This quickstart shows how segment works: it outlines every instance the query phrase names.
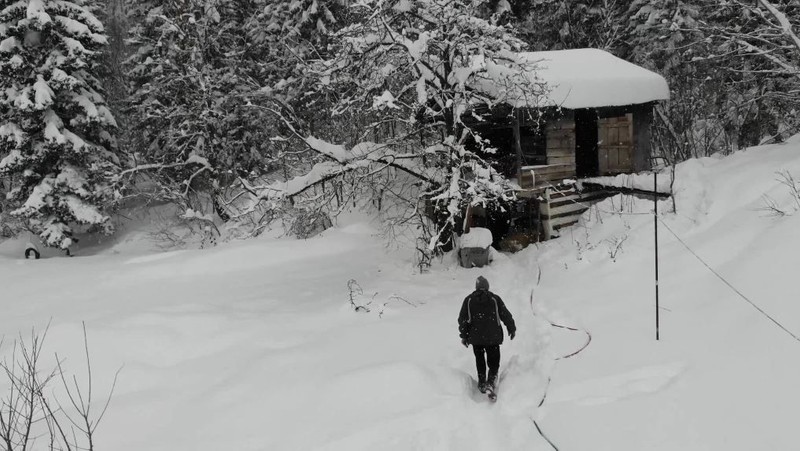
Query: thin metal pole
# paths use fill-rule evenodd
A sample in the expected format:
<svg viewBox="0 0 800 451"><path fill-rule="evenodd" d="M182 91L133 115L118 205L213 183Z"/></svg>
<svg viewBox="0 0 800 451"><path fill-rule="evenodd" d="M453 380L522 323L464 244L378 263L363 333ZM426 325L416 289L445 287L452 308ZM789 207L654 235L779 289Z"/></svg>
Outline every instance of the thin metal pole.
<svg viewBox="0 0 800 451"><path fill-rule="evenodd" d="M656 312L656 340L659 340L659 279L658 262L659 264L658 255L658 219L657 204L658 198L657 172L654 171L654 231L655 253L655 290Z"/></svg>

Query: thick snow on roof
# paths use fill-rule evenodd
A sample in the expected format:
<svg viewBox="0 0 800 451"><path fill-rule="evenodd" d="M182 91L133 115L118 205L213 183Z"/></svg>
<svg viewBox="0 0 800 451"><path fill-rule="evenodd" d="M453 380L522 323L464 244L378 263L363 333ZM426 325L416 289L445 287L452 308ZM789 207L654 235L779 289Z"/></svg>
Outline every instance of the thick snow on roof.
<svg viewBox="0 0 800 451"><path fill-rule="evenodd" d="M511 97L509 101L517 106L538 106L557 105L569 109L640 104L658 100L669 100L669 89L666 81L662 76L599 49L575 49L571 50L530 52L519 54L525 63L535 63L530 76L546 83L550 92L546 99L540 99L537 105L531 105L531 100L521 99L515 102Z"/></svg>

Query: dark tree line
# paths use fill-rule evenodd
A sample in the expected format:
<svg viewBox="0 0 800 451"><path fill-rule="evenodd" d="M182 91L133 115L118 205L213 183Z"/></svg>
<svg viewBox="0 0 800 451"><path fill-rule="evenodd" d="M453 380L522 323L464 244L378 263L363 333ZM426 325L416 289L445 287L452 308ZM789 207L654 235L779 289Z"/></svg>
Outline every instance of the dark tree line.
<svg viewBox="0 0 800 451"><path fill-rule="evenodd" d="M786 138L797 130L797 102L800 91L800 0L491 0L446 2L437 0L379 0L357 3L344 0L114 0L34 1L39 9L7 0L0 2L0 214L5 229L31 230L51 245L69 248L77 231L111 232L109 217L115 208L144 200L173 203L185 220L207 225L200 229L218 235L222 226L253 235L275 219L305 223L294 230L307 230L344 208L367 205L380 211L391 226L411 228L420 233L420 247L431 253L445 248L459 219L457 212L469 205L504 201L510 194L505 182L466 143L483 142L458 116L470 102L497 102L503 100L479 95L469 86L482 81L507 51L598 47L666 76L673 98L657 107L654 137L657 150L672 162ZM493 80L540 95L543 88L526 80Z"/></svg>

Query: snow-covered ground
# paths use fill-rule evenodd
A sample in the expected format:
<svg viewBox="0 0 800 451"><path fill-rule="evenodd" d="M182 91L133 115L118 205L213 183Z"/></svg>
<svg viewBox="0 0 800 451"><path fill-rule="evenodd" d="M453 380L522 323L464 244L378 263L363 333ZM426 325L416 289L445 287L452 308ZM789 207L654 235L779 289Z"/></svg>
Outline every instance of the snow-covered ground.
<svg viewBox="0 0 800 451"><path fill-rule="evenodd" d="M116 370L124 364L111 405L98 431L96 447L102 450L552 450L533 422L562 450L797 450L796 409L800 402L800 344L733 292L680 244L667 226L716 271L795 334L800 334L800 305L796 277L800 264L800 215L787 187L777 181L775 172L785 170L800 178L800 142L744 150L731 156L690 161L678 166L675 183L677 214L668 213L672 201L660 202L661 341L656 341L653 277L653 221L650 202L621 196L605 201L585 214L584 221L558 238L512 255L498 254L489 268L462 270L451 254L424 275L415 273L411 250L387 246L374 227L363 220L342 220L337 227L309 240L263 239L222 245L204 251L140 252L145 243L120 236L116 245L97 246L94 256L21 260L20 242L0 243L1 333L7 337L2 352L10 352L9 337L51 324L45 351L67 358L65 370L81 373L82 321L86 323L93 366L95 397L101 399ZM516 318L517 338L502 345L500 401L493 405L473 389L473 353L460 345L456 320L462 299L470 292L478 275L485 275ZM763 211L765 193L789 214L778 218ZM581 353L565 359L585 343L585 329L593 339ZM354 312L350 294L359 305L368 304L369 312ZM550 326L549 322L577 328L577 332Z"/></svg>

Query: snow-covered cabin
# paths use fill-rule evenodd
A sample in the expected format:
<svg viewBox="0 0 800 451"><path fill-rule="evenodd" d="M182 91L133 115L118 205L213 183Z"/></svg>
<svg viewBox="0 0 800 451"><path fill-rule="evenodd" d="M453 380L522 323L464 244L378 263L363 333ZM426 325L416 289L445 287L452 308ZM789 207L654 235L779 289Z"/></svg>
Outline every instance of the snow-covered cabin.
<svg viewBox="0 0 800 451"><path fill-rule="evenodd" d="M549 91L543 98L528 98L506 94L508 101L507 108L495 107L497 120L480 125L483 137L489 139L500 151L497 158L514 162L504 169L513 178L521 172L520 187L525 189L541 186L567 178L603 176L649 169L650 147L650 127L654 102L669 99L669 89L665 79L657 74L598 49L567 50L522 53L520 57L534 64L530 76L545 83ZM491 85L483 85L481 89L492 90ZM531 110L536 110L536 114L528 114Z"/></svg>
<svg viewBox="0 0 800 451"><path fill-rule="evenodd" d="M533 64L530 77L545 83L548 89L546 96L533 99L501 92L508 100L505 104L492 107L490 120L472 124L497 150L496 154L486 156L494 161L497 168L519 185L518 198L532 198L531 205L520 206L521 216L544 218L544 224L529 223L529 227L538 227L541 239L552 237L558 228L575 222L580 209L572 202L571 214L551 211L550 194L561 195L565 189L562 181L643 171L650 168L651 146L650 129L655 102L669 99L669 90L666 80L660 75L597 49L567 50L521 53L520 57ZM494 89L502 89L484 82L479 89L489 93ZM493 227L496 237L504 232ZM535 200L548 199L544 206Z"/></svg>

